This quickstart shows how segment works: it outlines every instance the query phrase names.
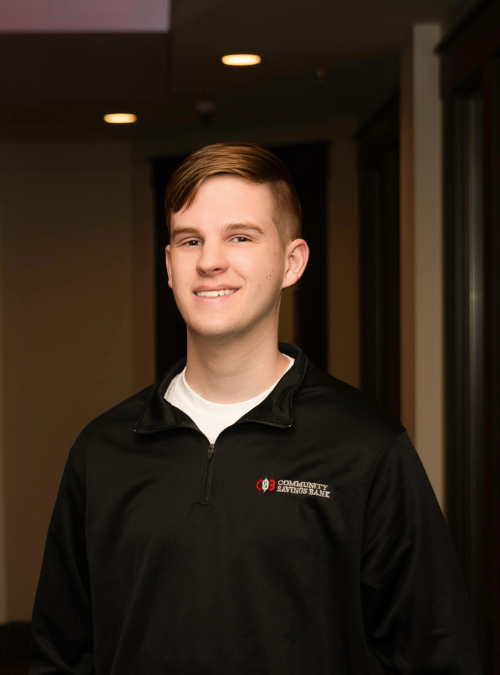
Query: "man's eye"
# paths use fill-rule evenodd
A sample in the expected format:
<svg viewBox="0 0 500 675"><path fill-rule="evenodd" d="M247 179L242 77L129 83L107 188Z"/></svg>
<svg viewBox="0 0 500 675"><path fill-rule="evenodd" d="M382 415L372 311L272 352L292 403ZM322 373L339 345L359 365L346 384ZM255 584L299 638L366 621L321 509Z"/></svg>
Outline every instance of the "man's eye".
<svg viewBox="0 0 500 675"><path fill-rule="evenodd" d="M189 240L185 242L184 243L185 246L190 247L196 246L201 243L197 240Z"/></svg>
<svg viewBox="0 0 500 675"><path fill-rule="evenodd" d="M233 241L242 242L249 241L251 240L247 237L242 235L238 235L238 236L233 237Z"/></svg>

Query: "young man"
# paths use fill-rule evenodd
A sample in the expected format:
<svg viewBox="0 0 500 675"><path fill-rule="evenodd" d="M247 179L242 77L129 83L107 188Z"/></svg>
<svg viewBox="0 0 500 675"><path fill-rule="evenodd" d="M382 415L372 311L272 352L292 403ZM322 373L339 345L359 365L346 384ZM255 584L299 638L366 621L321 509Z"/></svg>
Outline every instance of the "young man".
<svg viewBox="0 0 500 675"><path fill-rule="evenodd" d="M169 283L187 326L187 362L175 364L163 380L94 420L81 434L71 451L52 518L33 616L33 674L116 675L211 674L373 675L392 672L408 675L476 675L480 673L462 581L445 523L417 454L400 424L385 417L352 388L316 369L298 348L277 343L280 291L300 279L308 260L308 246L300 236L300 205L286 169L272 153L247 143L212 145L193 154L177 169L167 190L166 202L171 241L165 252Z"/></svg>

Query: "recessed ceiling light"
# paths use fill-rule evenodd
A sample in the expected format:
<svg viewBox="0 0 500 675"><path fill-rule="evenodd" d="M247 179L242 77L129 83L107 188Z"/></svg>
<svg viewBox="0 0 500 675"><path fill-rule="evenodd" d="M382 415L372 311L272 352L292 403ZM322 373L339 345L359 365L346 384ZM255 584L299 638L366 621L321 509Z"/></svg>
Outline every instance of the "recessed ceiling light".
<svg viewBox="0 0 500 675"><path fill-rule="evenodd" d="M137 118L136 114L124 113L116 113L112 114L108 114L104 116L104 121L111 124L127 124L136 122Z"/></svg>
<svg viewBox="0 0 500 675"><path fill-rule="evenodd" d="M259 64L261 61L261 56L254 54L230 54L222 57L222 61L225 65L236 66L247 66Z"/></svg>

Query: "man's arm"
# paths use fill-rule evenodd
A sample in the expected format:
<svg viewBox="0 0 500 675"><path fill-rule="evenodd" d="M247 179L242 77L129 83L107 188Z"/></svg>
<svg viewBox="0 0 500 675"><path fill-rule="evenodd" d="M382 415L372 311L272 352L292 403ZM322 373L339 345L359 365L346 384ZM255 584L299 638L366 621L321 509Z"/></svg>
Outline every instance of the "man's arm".
<svg viewBox="0 0 500 675"><path fill-rule="evenodd" d="M87 562L85 532L85 469L83 451L79 444L75 444L70 453L64 472L48 532L42 568L34 606L32 622L32 659L30 675L90 675L94 670L89 572Z"/></svg>
<svg viewBox="0 0 500 675"><path fill-rule="evenodd" d="M375 469L365 515L361 574L365 627L368 644L376 661L402 675L438 675L480 675L481 671L469 606L459 566L448 529L421 462L406 433L403 433L387 448Z"/></svg>

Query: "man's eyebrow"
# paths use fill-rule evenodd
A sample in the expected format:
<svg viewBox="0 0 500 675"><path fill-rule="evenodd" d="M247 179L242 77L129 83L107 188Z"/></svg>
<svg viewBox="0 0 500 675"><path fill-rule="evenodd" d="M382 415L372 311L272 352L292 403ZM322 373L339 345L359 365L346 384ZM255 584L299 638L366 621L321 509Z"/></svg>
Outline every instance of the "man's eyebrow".
<svg viewBox="0 0 500 675"><path fill-rule="evenodd" d="M244 223L230 223L225 225L221 228L221 232L225 234L236 231L252 231L264 235L265 233L263 229L254 223L248 222ZM191 236L202 237L202 233L198 228L191 226L175 227L171 234L171 238L174 239L184 235Z"/></svg>
<svg viewBox="0 0 500 675"><path fill-rule="evenodd" d="M183 227L178 227L174 228L171 234L171 237L174 238L181 235L190 235L194 236L201 237L201 231L195 227L185 226Z"/></svg>
<svg viewBox="0 0 500 675"><path fill-rule="evenodd" d="M257 232L263 235L265 234L262 228L255 224L250 222L246 223L232 223L228 224L223 227L223 232L242 231L252 231Z"/></svg>

